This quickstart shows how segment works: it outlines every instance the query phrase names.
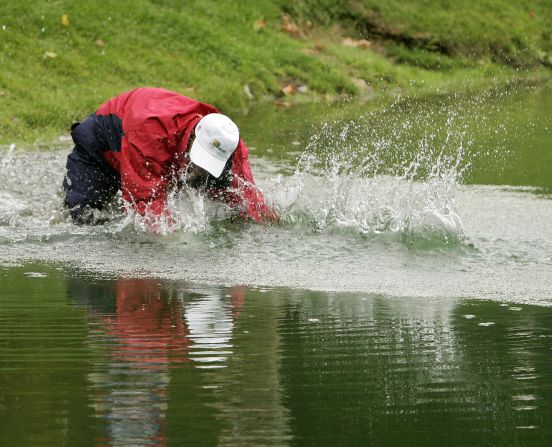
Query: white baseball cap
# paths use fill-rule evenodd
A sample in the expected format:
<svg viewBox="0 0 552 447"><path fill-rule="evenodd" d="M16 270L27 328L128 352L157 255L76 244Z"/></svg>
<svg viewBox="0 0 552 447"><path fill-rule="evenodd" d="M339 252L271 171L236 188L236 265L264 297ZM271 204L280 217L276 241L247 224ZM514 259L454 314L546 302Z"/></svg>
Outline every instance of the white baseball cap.
<svg viewBox="0 0 552 447"><path fill-rule="evenodd" d="M228 117L222 114L216 113L211 113L200 119L195 128L195 139L190 150L190 161L209 172L214 177L218 178L221 174L227 161L236 149L239 142L239 130L235 123Z"/></svg>

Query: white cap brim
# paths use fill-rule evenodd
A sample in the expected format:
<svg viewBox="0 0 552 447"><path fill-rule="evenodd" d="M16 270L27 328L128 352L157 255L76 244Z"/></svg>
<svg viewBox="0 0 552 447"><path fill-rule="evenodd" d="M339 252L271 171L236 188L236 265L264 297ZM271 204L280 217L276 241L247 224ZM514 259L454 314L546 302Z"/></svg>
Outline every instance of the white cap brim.
<svg viewBox="0 0 552 447"><path fill-rule="evenodd" d="M210 154L201 144L197 137L192 144L190 151L190 160L196 165L204 169L216 178L220 177L223 171L226 164L227 160L221 159Z"/></svg>

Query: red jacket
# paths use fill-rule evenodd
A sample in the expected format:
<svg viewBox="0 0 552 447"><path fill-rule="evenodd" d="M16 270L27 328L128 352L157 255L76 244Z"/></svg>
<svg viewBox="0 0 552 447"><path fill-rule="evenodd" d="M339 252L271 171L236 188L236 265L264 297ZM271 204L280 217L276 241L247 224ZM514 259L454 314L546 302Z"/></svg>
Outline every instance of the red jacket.
<svg viewBox="0 0 552 447"><path fill-rule="evenodd" d="M184 155L190 136L197 122L204 116L210 113L220 113L215 107L202 103L167 90L156 88L140 88L116 96L100 106L96 113L97 116L115 116L122 124L122 136L119 151L107 151L103 153L108 162L121 176L122 193L125 200L131 203L139 213L143 214L147 211L159 215L166 213L166 202L168 190L177 183L179 174L187 166L188 160ZM229 188L218 192L217 197L221 197L230 206L240 209L244 217L249 217L258 222L275 219L275 214L266 204L262 193L255 185L248 160L248 149L241 138L238 146L232 157L232 180Z"/></svg>

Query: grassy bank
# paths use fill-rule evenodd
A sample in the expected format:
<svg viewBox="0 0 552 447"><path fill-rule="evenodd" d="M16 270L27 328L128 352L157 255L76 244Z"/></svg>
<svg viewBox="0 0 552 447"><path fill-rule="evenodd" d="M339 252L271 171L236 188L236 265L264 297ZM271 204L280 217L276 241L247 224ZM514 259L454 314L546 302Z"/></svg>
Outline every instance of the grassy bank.
<svg viewBox="0 0 552 447"><path fill-rule="evenodd" d="M222 0L183 1L173 0L32 1L15 0L0 4L0 143L47 141L66 131L71 122L88 114L106 99L122 91L142 85L162 86L219 106L228 113L238 113L256 102L269 100L285 106L298 101L353 96L365 99L400 91L407 95L416 95L482 86L514 79L549 76L552 59L552 8L546 0L517 2L514 6L507 0L460 1L438 0L401 1L349 0L261 0L254 2Z"/></svg>

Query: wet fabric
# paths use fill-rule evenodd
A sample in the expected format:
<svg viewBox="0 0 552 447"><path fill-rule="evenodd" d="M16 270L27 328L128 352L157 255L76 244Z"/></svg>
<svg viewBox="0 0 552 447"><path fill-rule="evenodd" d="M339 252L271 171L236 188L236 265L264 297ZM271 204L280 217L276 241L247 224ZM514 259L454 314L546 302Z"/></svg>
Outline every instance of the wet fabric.
<svg viewBox="0 0 552 447"><path fill-rule="evenodd" d="M81 223L86 223L90 221L90 211L94 209L101 210L110 201L120 188L120 177L109 165L98 149L97 141L94 132L95 117L93 114L82 123L78 123L73 127L72 136L75 143L75 147L68 157L66 166L67 172L63 182L63 187L66 193L65 203L74 221Z"/></svg>

